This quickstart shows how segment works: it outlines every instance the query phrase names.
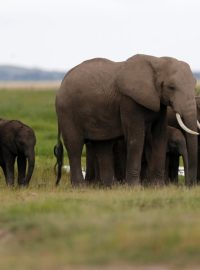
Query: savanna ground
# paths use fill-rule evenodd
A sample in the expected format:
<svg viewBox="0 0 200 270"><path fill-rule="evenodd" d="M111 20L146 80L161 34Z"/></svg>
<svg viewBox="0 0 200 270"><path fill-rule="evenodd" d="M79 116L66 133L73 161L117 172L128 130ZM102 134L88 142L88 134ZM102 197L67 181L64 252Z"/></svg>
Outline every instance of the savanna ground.
<svg viewBox="0 0 200 270"><path fill-rule="evenodd" d="M25 89L21 90L17 89L5 90L1 89L0 94L0 118L20 119L35 129L37 138L36 155L36 167L29 189L8 189L5 185L3 177L0 173L0 269L6 270L11 269L19 270L32 269L94 269L147 269L156 270L176 268L181 269L199 269L200 263L200 186L188 189L181 185L177 187L173 186L164 188L142 188L132 189L127 187L117 186L111 189L89 188L72 189L69 182L69 177L64 172L61 184L57 189L54 185L55 179L53 168L55 161L53 154L53 146L55 145L57 128L54 108L55 90L42 91L35 89L33 91Z"/></svg>

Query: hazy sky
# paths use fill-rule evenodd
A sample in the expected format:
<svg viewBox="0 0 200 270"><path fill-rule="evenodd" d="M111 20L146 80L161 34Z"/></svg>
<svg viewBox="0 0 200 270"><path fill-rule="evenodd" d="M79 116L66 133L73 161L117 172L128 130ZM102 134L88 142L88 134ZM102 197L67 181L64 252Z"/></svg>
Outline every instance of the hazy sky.
<svg viewBox="0 0 200 270"><path fill-rule="evenodd" d="M172 56L188 62L191 66L193 70L200 70L200 0L0 0L0 64L14 64L31 67L40 67L50 69L66 70L70 68L84 60L95 57L105 57L117 61L123 60L137 53L143 53L158 56Z"/></svg>

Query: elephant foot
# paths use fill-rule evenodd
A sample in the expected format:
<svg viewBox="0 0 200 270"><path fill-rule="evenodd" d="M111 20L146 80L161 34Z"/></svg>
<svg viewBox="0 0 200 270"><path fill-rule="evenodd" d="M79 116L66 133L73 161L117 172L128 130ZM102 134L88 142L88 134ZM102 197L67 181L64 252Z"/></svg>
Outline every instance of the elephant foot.
<svg viewBox="0 0 200 270"><path fill-rule="evenodd" d="M199 187L200 183L200 179L197 179L197 183L196 183Z"/></svg>
<svg viewBox="0 0 200 270"><path fill-rule="evenodd" d="M6 180L6 183L9 188L13 188L14 186L14 180L13 179L10 179Z"/></svg>
<svg viewBox="0 0 200 270"><path fill-rule="evenodd" d="M149 180L147 176L143 176L141 179L141 185L144 186L148 186L149 184Z"/></svg>
<svg viewBox="0 0 200 270"><path fill-rule="evenodd" d="M158 180L158 178L154 178L151 182L152 185L158 187L164 187L165 185L165 181L164 180L159 178Z"/></svg>
<svg viewBox="0 0 200 270"><path fill-rule="evenodd" d="M130 185L128 186L136 187L141 185L140 176L140 174L138 170L136 171L130 171L132 172L128 171L126 172L126 176L125 180L126 184Z"/></svg>
<svg viewBox="0 0 200 270"><path fill-rule="evenodd" d="M101 181L100 179L96 177L95 179L95 177L91 178L87 178L86 176L84 183L85 181L85 185L88 186L95 186L100 185Z"/></svg>
<svg viewBox="0 0 200 270"><path fill-rule="evenodd" d="M72 181L71 184L73 188L79 188L86 187L86 182L84 181Z"/></svg>
<svg viewBox="0 0 200 270"><path fill-rule="evenodd" d="M171 185L170 184L170 179L165 179L164 184L167 186Z"/></svg>
<svg viewBox="0 0 200 270"><path fill-rule="evenodd" d="M21 188L27 188L28 186L28 184L26 183L21 183L17 185Z"/></svg>
<svg viewBox="0 0 200 270"><path fill-rule="evenodd" d="M18 179L18 186L20 187L24 187L28 186L28 183L26 183L25 179Z"/></svg>
<svg viewBox="0 0 200 270"><path fill-rule="evenodd" d="M189 176L187 177L186 177L185 181L185 185L189 187L196 186L194 185L199 185L200 183L199 179L195 179L197 178L193 176Z"/></svg>
<svg viewBox="0 0 200 270"><path fill-rule="evenodd" d="M165 186L165 175L164 171L155 171L153 172L149 172L148 177L150 186L151 185L161 187Z"/></svg>
<svg viewBox="0 0 200 270"><path fill-rule="evenodd" d="M197 182L193 183L195 182L187 182L184 184L188 187L192 187L196 185L197 184L199 185L200 183L196 183Z"/></svg>
<svg viewBox="0 0 200 270"><path fill-rule="evenodd" d="M71 178L71 184L73 188L77 188L82 187L86 185L86 181L84 179L82 174L78 175L80 174L74 174L76 175L71 174L70 180Z"/></svg>
<svg viewBox="0 0 200 270"><path fill-rule="evenodd" d="M15 188L14 187L14 183L7 183L7 187L11 189Z"/></svg>
<svg viewBox="0 0 200 270"><path fill-rule="evenodd" d="M140 178L130 178L132 179L128 178L124 181L131 187L137 187L141 186Z"/></svg>
<svg viewBox="0 0 200 270"><path fill-rule="evenodd" d="M107 179L104 179L102 182L104 187L109 188L111 188L114 183L113 179L109 179L111 178Z"/></svg>
<svg viewBox="0 0 200 270"><path fill-rule="evenodd" d="M107 189L111 189L112 188L112 184L110 184L106 183L108 184L103 184L103 187Z"/></svg>

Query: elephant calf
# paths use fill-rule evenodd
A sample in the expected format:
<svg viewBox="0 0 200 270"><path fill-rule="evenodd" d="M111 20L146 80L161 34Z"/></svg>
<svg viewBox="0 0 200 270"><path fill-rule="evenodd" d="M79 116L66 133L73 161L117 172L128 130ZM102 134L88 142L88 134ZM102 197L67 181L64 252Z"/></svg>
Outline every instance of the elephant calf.
<svg viewBox="0 0 200 270"><path fill-rule="evenodd" d="M17 156L18 176L18 182L19 186L27 186L30 180L34 169L35 161L35 153L34 149L36 142L36 138L33 130L28 126L19 121L15 120L8 120L0 119L0 166L2 167L5 177L7 185L12 186L14 185L14 163ZM27 161L28 159L28 168L26 174Z"/></svg>

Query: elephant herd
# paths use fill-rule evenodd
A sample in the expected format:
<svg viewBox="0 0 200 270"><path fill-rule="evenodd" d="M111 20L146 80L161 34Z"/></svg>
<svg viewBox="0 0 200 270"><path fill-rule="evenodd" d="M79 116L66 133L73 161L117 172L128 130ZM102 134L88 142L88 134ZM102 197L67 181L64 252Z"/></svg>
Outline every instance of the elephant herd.
<svg viewBox="0 0 200 270"><path fill-rule="evenodd" d="M75 187L85 184L101 184L109 188L114 182L125 183L132 186L143 185L162 185L172 183L178 183L178 177L179 157L182 155L185 173L185 185L190 186L200 181L200 141L197 130L200 126L200 97L195 96L196 81L188 64L182 61L169 57L157 57L139 54L121 62L115 62L102 58L97 58L86 61L71 69L65 76L57 93L55 102L58 125L57 143L53 150L57 160L55 168L57 173L56 186L60 182L62 170L64 152L61 135L68 154L70 169L71 184ZM36 141L34 131L28 126L17 120L6 120L0 119L0 165L3 170L7 184L14 186L14 164L17 157L18 175L18 185L28 186L34 169L35 159L34 149ZM86 175L84 180L82 172L81 157L84 144L86 148Z"/></svg>
<svg viewBox="0 0 200 270"><path fill-rule="evenodd" d="M70 174L72 186L77 186L87 183L95 184L100 183L106 186L111 186L115 181L134 186L143 184L148 185L163 185L172 182L177 183L178 177L179 156L183 157L185 173L185 184L190 186L196 183L200 178L198 147L198 133L197 129L200 125L198 121L200 117L200 98L195 97L195 91L196 81L188 64L171 57L157 57L139 54L121 62L114 62L107 59L97 58L83 62L69 71L65 76L57 93L56 100L56 109L58 125L58 134L57 143L54 149L54 153L57 159L57 185L60 180L63 161L63 148L61 135L68 154L70 167ZM86 148L86 178L83 178L81 167L81 156L84 144Z"/></svg>

